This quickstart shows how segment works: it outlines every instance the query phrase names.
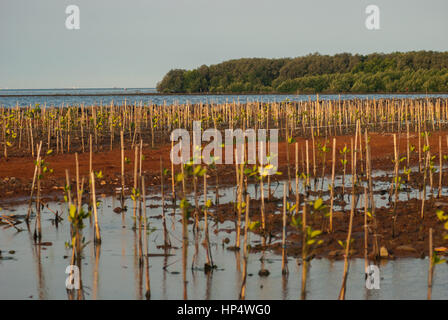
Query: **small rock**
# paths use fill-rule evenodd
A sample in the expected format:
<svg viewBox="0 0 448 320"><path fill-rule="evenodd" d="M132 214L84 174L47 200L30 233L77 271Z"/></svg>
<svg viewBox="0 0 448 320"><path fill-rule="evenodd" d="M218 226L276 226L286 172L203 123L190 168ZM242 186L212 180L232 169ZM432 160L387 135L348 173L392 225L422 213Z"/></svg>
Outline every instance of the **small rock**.
<svg viewBox="0 0 448 320"><path fill-rule="evenodd" d="M260 277L266 277L270 275L270 274L269 270L265 269L261 269L258 274Z"/></svg>
<svg viewBox="0 0 448 320"><path fill-rule="evenodd" d="M389 253L386 247L382 246L380 250L380 256L381 258L385 258L389 257Z"/></svg>

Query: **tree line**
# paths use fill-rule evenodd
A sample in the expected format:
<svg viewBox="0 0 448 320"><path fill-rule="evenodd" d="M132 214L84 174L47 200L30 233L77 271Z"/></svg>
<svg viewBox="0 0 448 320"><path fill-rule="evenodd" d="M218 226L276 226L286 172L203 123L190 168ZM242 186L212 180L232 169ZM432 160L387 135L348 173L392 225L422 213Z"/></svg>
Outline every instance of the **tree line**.
<svg viewBox="0 0 448 320"><path fill-rule="evenodd" d="M376 53L365 55L345 53L333 55L322 55L317 53L295 58L268 59L262 58L245 58L226 61L218 64L209 66L203 65L193 70L175 69L169 71L157 85L157 90L162 93L309 93L330 93L411 92L448 92L448 52L420 51L413 51L404 53L398 52L386 54Z"/></svg>

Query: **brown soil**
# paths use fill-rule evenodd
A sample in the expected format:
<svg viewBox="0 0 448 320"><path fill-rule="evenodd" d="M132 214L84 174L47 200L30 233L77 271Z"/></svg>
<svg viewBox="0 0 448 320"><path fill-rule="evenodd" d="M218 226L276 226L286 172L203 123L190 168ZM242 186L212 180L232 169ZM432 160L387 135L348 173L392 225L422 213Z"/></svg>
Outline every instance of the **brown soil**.
<svg viewBox="0 0 448 320"><path fill-rule="evenodd" d="M380 208L375 211L377 229L373 219L368 218L368 259L374 259L374 235L376 229L378 248L385 247L389 255L384 259L394 259L398 257L408 257L423 258L428 255L429 228L433 229L433 242L434 248L446 246L446 240L442 239L446 233L441 222L436 217L436 209L448 209L448 197L436 199L431 199L425 202L425 211L423 220L420 216L421 201L414 199L404 202L399 202L397 208L396 235L392 235L393 214L391 208ZM347 205L347 210L334 212L334 229L332 233L328 232L328 218L318 214L309 214L307 223L315 230L324 230L319 239L323 240L323 244L311 250L310 255L317 258L324 257L335 259L343 259L344 251L338 241L345 242L348 230L350 210ZM270 250L280 254L282 249L281 243L282 239L282 199L272 199L269 201L265 200L265 210L270 213L266 218L266 245L260 243L250 249L255 252ZM364 258L364 210L355 210L352 234L354 241L351 245L351 257ZM291 218L288 214L287 221L287 255L297 257L302 257L302 238L301 231L291 225ZM219 205L215 212L220 222L227 220L236 220L236 213L232 204ZM260 221L260 201L252 200L250 204L251 220ZM263 234L261 228L253 231L259 235ZM234 246L235 239L230 239L229 246ZM295 199L291 198L290 202L294 203ZM329 206L329 201L325 205Z"/></svg>
<svg viewBox="0 0 448 320"><path fill-rule="evenodd" d="M30 155L20 157L10 157L6 162L4 158L0 158L0 204L14 202L29 196L34 172L34 160ZM98 193L103 193L109 195L115 193L115 188L121 186L121 160L119 148L117 150L94 153L93 158L93 168L95 172L102 171L104 178L97 182ZM57 154L43 157L53 170L53 174L47 174L42 182L42 194L46 196L60 193L65 183L65 170L67 169L72 179L75 173L75 154ZM144 154L143 169L148 186L160 185L160 156L165 168L170 169L170 145L166 144L153 149L144 144ZM371 133L371 149L373 170L383 170L392 168L393 150L392 134ZM235 170L233 165L218 165L219 179L220 184L235 184ZM286 160L286 142L280 142L278 147L279 155L279 171L283 173L282 178L287 177ZM124 154L132 161L125 165L126 185L132 185L134 160L134 152L128 149ZM430 138L431 150L438 150L438 135L443 136L443 152L448 153L445 137L448 131L433 132ZM80 175L87 177L89 168L89 153L79 154ZM346 145L350 149L350 140L354 136L337 136L336 150L340 150ZM299 171L302 172L301 150L305 151L305 138L295 138L299 145ZM401 156L406 156L406 135L404 133L398 138ZM294 176L295 146L289 144L291 175ZM322 159L320 154L316 149L317 176L322 175ZM326 176L331 172L331 151L326 154ZM341 157L337 151L337 174L342 172ZM413 133L410 140L411 144L417 146L418 142L417 134ZM312 153L310 140L310 173L313 174ZM410 157L414 165L418 164L416 154ZM348 162L346 172L350 173L350 157L348 153L347 158ZM316 139L316 144L324 144L325 138ZM327 139L327 146L332 147L331 139ZM167 177L166 185L170 184L170 177ZM179 167L175 165L175 171L179 172ZM211 184L215 179L210 179Z"/></svg>
<svg viewBox="0 0 448 320"><path fill-rule="evenodd" d="M386 247L392 257L407 256L420 257L428 254L428 228L434 228L434 243L435 247L444 245L442 226L435 215L436 199L427 201L424 220L419 218L420 206L419 200L413 199L406 202L400 202L397 208L398 215L397 224L398 234L392 238L392 216L390 207L376 209L379 245ZM34 160L29 156L12 157L7 161L0 159L0 207L28 201L34 172ZM65 170L68 169L73 182L75 171L75 154L45 155L45 160L55 172L46 175L42 182L42 194L45 201L62 199L65 182ZM119 149L115 150L93 153L93 167L95 171L102 171L105 176L97 182L97 194L113 195L121 184L120 174L121 162ZM164 167L170 169L170 145L166 144L153 149L144 144L144 152L143 170L148 186L155 188L160 187L160 157L162 157ZM335 213L335 229L333 233L323 233L324 244L314 250L317 256L343 257L338 240L345 240L348 228L349 209L347 206L345 211ZM393 168L393 141L392 134L370 133L370 138L373 170L384 170ZM272 241L269 247L277 251L282 250L279 241L281 233L281 214L273 214L281 205L281 201L274 199L266 203L267 221ZM353 256L363 256L363 233L364 217L360 210L355 214L353 232ZM231 165L218 165L219 185L235 185L235 168ZM288 226L288 255L301 255L299 232ZM437 156L435 162L438 166L438 137L443 136L443 153L448 153L446 138L448 131L432 132L430 139L432 154ZM280 142L278 147L281 176L275 176L273 180L287 178L286 157L286 142ZM233 204L225 204L214 207L218 219L235 219L235 212L232 208ZM133 185L134 151L128 150L125 155L132 161L125 166L126 176L126 185ZM79 154L80 170L81 176L87 176L89 168L89 153ZM346 145L350 149L350 140L354 136L338 136L337 141L337 151ZM406 133L398 138L401 156L406 156ZM305 138L296 138L299 145L299 169L302 173L301 149L305 150ZM291 176L294 177L294 143L289 146L290 152ZM322 217L316 216L310 220L314 229L320 229L322 225ZM320 153L316 149L317 176L322 175L322 169ZM331 151L326 156L326 176L331 172ZM418 146L418 135L412 132L410 141L412 145ZM171 194L170 177L166 177L165 182L168 198ZM251 207L252 214L259 212L259 204L255 200ZM337 173L342 174L339 151L337 153ZM411 164L418 165L417 154L413 152ZM310 149L310 171L313 172L312 153ZM372 236L369 236L369 253L372 252ZM215 172L211 172L210 185L214 183ZM350 173L350 155L348 155L347 173ZM328 138L327 146L331 148L333 142ZM321 138L315 141L323 144L325 139ZM437 199L438 202L445 200L448 204L448 199ZM175 166L175 171L179 172L179 167ZM259 250L264 248L258 246Z"/></svg>

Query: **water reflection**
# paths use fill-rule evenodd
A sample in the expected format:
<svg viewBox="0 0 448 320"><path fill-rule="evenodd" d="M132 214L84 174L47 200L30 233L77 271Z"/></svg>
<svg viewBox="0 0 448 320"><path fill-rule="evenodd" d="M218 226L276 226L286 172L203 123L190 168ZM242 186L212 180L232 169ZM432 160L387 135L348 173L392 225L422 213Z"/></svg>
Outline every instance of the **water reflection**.
<svg viewBox="0 0 448 320"><path fill-rule="evenodd" d="M222 245L223 239L235 237L235 232L210 232L210 246L217 269L208 273L202 268L207 260L206 247L202 245L203 232L193 234L191 225L182 226L180 211L165 220L166 230L163 224L161 207L153 207L160 201L149 198L143 208L142 216L148 215L148 229L153 231L147 235L147 250L144 242L139 244L139 231L132 228L133 222L132 212L118 213L112 212L117 201L112 198L104 198L99 212L102 231L102 246L96 246L90 242L85 249L81 265L82 290L69 298L102 299L144 299L148 298L155 299L238 299L241 294L241 285L246 274L245 299L337 299L340 288L344 265L343 261L333 261L325 259L314 259L307 264L306 269L301 261L288 256L289 271L287 275L282 274L282 259L268 250L257 253L249 253L246 264L243 251L231 251ZM0 299L24 298L43 299L62 299L67 296L65 282L67 275L65 271L70 262L71 250L65 248L64 242L68 240L70 233L69 222L64 218L57 231L51 220L55 215L44 209L42 213L43 242L52 242L47 246L34 245L31 232L18 233L9 229L0 231L0 243L2 252L15 249L15 260L0 260ZM428 259L400 259L392 261L385 261L379 266L381 279L379 290L367 290L365 284L364 259L353 259L350 263L350 271L347 278L346 299L426 299ZM432 299L448 299L448 271L445 263L435 268L432 295ZM230 201L234 195L232 188L221 188L221 203ZM230 221L220 223L215 220L212 229L234 229L234 223ZM89 225L83 231L87 240L93 237L93 226ZM166 248L164 234L167 230L173 248ZM18 206L14 214L26 214L26 206ZM249 243L263 240L250 232ZM143 264L139 263L140 245L144 254ZM260 270L269 270L269 276L259 276ZM305 289L302 293L302 276ZM199 227L203 231L203 221ZM58 204L49 204L52 208Z"/></svg>

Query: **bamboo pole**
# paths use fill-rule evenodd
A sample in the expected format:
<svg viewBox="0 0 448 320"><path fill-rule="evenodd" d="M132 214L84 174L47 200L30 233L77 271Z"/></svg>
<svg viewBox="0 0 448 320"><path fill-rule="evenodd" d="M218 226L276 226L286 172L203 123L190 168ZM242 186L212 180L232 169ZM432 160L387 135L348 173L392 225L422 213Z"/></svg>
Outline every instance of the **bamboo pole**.
<svg viewBox="0 0 448 320"><path fill-rule="evenodd" d="M351 205L349 227L345 246L344 263L344 270L342 283L339 295L339 300L345 300L346 287L347 279L349 268L349 264L350 246L353 224L353 220L355 208L355 201L356 203L355 196L355 172L352 172L352 184Z"/></svg>
<svg viewBox="0 0 448 320"><path fill-rule="evenodd" d="M443 161L442 143L442 136L439 136L439 181L438 192L438 196L436 197L440 198L441 197L442 187L442 180L443 170L443 166L442 159Z"/></svg>
<svg viewBox="0 0 448 320"><path fill-rule="evenodd" d="M90 175L91 180L92 196L92 206L94 214L95 228L95 232L94 243L97 244L101 244L101 236L98 218L97 205L96 199L95 182L95 177L93 172L91 172Z"/></svg>
<svg viewBox="0 0 448 320"><path fill-rule="evenodd" d="M247 272L248 250L248 246L249 240L248 229L250 221L249 213L250 199L249 194L247 194L246 197L246 212L245 216L244 233L243 263L243 269L242 284L240 294L240 299L243 300L245 299L246 286L247 278Z"/></svg>
<svg viewBox="0 0 448 320"><path fill-rule="evenodd" d="M145 261L145 285L146 291L145 295L148 300L150 299L151 295L150 283L149 264L149 255L147 231L147 222L146 201L146 196L145 179L143 175L141 178L142 193L143 209L144 230L143 234L145 239L144 241Z"/></svg>
<svg viewBox="0 0 448 320"><path fill-rule="evenodd" d="M286 246L286 209L287 203L286 198L287 188L285 183L283 186L283 213L282 220L283 224L282 231L282 274L285 275L288 273L287 251Z"/></svg>
<svg viewBox="0 0 448 320"><path fill-rule="evenodd" d="M334 196L334 189L335 185L334 183L335 177L335 173L336 153L336 138L333 138L332 157L332 174L330 190L330 200L329 227L329 232L333 232L333 216Z"/></svg>
<svg viewBox="0 0 448 320"><path fill-rule="evenodd" d="M120 132L121 150L121 204L122 210L124 207L124 191L125 185L124 166L125 157L124 154L124 134L122 129Z"/></svg>
<svg viewBox="0 0 448 320"><path fill-rule="evenodd" d="M37 154L36 162L35 164L35 168L34 172L32 185L31 189L31 193L29 203L26 219L27 224L28 223L30 218L32 203L33 198L33 194L35 187L36 180L38 172L38 164L40 161L40 156L42 143L39 143Z"/></svg>
<svg viewBox="0 0 448 320"><path fill-rule="evenodd" d="M434 265L433 260L434 262L433 255L433 230L431 227L429 230L429 262L428 281L428 286L427 299L431 301L432 295L432 285L433 277Z"/></svg>

